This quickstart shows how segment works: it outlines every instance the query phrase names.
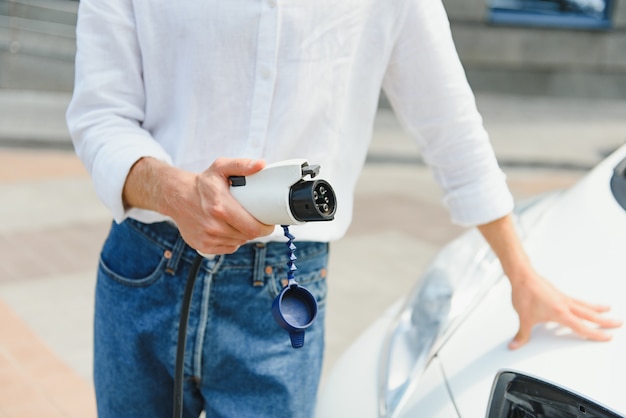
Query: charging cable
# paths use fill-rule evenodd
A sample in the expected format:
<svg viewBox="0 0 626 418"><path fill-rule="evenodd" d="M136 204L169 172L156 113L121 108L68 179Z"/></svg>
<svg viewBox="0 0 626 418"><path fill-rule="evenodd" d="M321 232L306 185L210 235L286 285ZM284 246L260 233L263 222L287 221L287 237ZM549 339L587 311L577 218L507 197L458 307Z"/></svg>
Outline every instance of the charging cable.
<svg viewBox="0 0 626 418"><path fill-rule="evenodd" d="M190 268L184 292L180 315L175 366L174 385L174 401L173 418L183 418L183 402L184 380L184 360L186 348L186 344L187 328L194 285L204 257L197 253Z"/></svg>
<svg viewBox="0 0 626 418"><path fill-rule="evenodd" d="M314 296L305 288L298 285L294 277L295 268L294 236L289 233L288 225L297 225L312 221L329 221L333 219L336 209L336 198L332 187L325 180L305 180L304 177L315 178L320 170L318 165L310 166L305 159L294 159L268 165L258 173L247 177L230 177L231 192L241 205L258 220L269 225L282 225L287 240L288 254L288 282L274 301L272 308L272 314L278 325L289 332L292 348L299 348L303 347L305 330L314 322L317 314L317 303ZM204 258L199 252L195 257L189 271L182 301L179 324L174 379L174 395L173 418L183 418L184 366L187 331L193 289Z"/></svg>

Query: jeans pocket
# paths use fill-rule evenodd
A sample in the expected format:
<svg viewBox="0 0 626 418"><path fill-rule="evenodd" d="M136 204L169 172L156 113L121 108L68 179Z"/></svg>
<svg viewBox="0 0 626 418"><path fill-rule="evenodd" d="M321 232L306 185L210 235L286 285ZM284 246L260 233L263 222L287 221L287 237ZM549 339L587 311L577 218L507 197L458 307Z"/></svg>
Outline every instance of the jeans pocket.
<svg viewBox="0 0 626 418"><path fill-rule="evenodd" d="M298 284L311 292L316 299L318 305L325 305L327 294L327 286L326 277L327 271L325 267L320 267L310 270L304 271L299 266L299 269L295 275L295 280ZM286 270L280 269L273 269L277 273L270 276L268 290L272 299L274 299L281 292L287 281L287 274Z"/></svg>
<svg viewBox="0 0 626 418"><path fill-rule="evenodd" d="M99 272L121 284L132 287L146 287L154 283L163 276L167 262L164 248L146 236L140 233L126 223L118 225L113 225L101 252L99 264Z"/></svg>

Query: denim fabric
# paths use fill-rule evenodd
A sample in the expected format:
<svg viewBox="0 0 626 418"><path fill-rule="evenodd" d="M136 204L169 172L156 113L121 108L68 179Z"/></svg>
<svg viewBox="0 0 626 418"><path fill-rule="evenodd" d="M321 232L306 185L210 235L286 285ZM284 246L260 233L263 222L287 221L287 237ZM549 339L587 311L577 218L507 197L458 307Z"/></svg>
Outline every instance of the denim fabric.
<svg viewBox="0 0 626 418"><path fill-rule="evenodd" d="M290 417L309 417L313 412L320 375L324 341L324 321L328 243L297 242L296 280L314 294L319 304L318 319L307 331L303 349L292 349L288 333L276 325L271 313L272 300L280 291L286 276L288 258L286 245L280 242L246 244L234 254L205 259L195 284L188 329L185 362L185 417L197 417L205 408L207 417ZM173 409L173 378L179 317L186 279L196 252L184 243L177 230L168 223L148 224L128 220L120 224L113 224L101 254L96 291L94 375L99 418L139 417L171 417Z"/></svg>

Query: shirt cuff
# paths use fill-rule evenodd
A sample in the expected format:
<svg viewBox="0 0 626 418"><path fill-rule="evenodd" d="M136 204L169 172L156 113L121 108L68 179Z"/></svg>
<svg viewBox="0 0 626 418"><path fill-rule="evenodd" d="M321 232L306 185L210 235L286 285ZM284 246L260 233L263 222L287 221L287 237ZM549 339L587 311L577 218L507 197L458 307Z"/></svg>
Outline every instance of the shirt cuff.
<svg viewBox="0 0 626 418"><path fill-rule="evenodd" d="M509 189L506 184L503 172L500 176L496 176L491 181L468 186L450 193L444 197L443 202L448 209L453 223L465 227L472 227L488 223L501 218L512 212L514 207L514 199Z"/></svg>
<svg viewBox="0 0 626 418"><path fill-rule="evenodd" d="M93 165L92 176L96 192L104 204L112 213L114 219L118 224L128 217L129 210L124 209L123 198L123 189L129 172L133 165L143 157L150 157L158 159L172 165L172 159L161 146L149 137L140 136L125 139L124 145L110 149L105 152L100 152Z"/></svg>

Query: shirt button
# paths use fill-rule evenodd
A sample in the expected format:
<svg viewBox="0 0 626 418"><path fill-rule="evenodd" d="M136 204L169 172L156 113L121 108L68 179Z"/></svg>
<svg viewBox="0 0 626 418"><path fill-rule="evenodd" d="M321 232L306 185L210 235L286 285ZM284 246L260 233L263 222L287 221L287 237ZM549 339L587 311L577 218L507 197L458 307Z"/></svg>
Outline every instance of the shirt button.
<svg viewBox="0 0 626 418"><path fill-rule="evenodd" d="M263 68L261 71L261 75L263 79L267 79L266 80L270 78L271 74L270 70L266 68Z"/></svg>
<svg viewBox="0 0 626 418"><path fill-rule="evenodd" d="M276 0L268 0L268 6L271 8L275 8L277 4Z"/></svg>

